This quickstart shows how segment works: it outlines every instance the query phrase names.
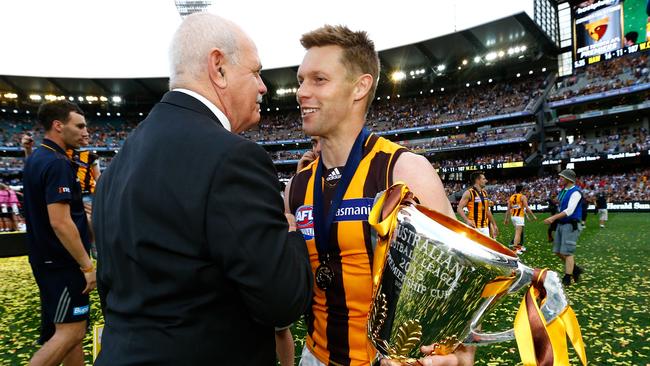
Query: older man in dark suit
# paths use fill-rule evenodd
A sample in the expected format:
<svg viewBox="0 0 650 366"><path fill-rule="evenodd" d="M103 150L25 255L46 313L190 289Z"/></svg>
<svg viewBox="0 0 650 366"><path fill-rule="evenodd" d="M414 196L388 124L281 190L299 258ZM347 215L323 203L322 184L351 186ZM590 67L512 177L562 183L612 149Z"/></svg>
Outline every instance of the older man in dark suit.
<svg viewBox="0 0 650 366"><path fill-rule="evenodd" d="M290 232L284 215L278 180L270 158L260 146L237 135L259 121L260 98L267 90L260 77L261 66L254 44L238 26L214 15L203 13L187 17L175 34L171 48L171 89L131 135L98 183L93 218L99 256L97 279L106 322L98 365L274 365L274 326L285 326L298 318L307 307L311 294L312 278L304 240L298 233Z"/></svg>

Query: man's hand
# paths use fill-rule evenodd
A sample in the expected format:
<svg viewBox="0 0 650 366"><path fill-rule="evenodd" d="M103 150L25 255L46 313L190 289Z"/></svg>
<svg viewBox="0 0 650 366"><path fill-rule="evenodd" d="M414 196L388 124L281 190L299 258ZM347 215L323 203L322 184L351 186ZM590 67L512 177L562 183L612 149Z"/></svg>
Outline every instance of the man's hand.
<svg viewBox="0 0 650 366"><path fill-rule="evenodd" d="M87 294L91 292L92 290L96 288L96 271L94 267L91 268L93 269L87 270L82 269L86 282L86 286L82 293Z"/></svg>
<svg viewBox="0 0 650 366"><path fill-rule="evenodd" d="M548 218L543 221L545 223L543 224L551 225L555 220L553 216L552 216Z"/></svg>
<svg viewBox="0 0 650 366"><path fill-rule="evenodd" d="M474 364L475 347L471 346L466 346L460 345L453 354L442 356L427 356L418 360L419 365L426 366L468 366ZM399 362L391 360L382 359L381 366L402 366ZM434 348L433 346L421 346L421 352L425 354L430 354Z"/></svg>
<svg viewBox="0 0 650 366"><path fill-rule="evenodd" d="M34 144L34 141L31 135L27 134L23 134L21 138L21 146L25 147L26 148L32 148Z"/></svg>
<svg viewBox="0 0 650 366"><path fill-rule="evenodd" d="M24 151L25 155L25 157L27 157L32 154L34 143L33 137L29 134L26 133L21 136L21 145Z"/></svg>
<svg viewBox="0 0 650 366"><path fill-rule="evenodd" d="M303 169L313 161L317 158L317 156L313 151L309 150L309 151L305 152L300 159L297 164L297 172L298 172Z"/></svg>
<svg viewBox="0 0 650 366"><path fill-rule="evenodd" d="M84 205L84 210L87 216L88 214L88 216L92 215L92 203L85 202L83 205Z"/></svg>

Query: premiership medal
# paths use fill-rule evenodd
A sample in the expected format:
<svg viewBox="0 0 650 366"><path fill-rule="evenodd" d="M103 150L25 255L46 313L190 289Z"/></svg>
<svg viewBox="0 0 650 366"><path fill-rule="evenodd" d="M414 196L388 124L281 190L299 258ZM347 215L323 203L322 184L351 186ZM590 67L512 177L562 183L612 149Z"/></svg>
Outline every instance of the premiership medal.
<svg viewBox="0 0 650 366"><path fill-rule="evenodd" d="M315 274L315 281L317 285L320 289L324 291L328 289L331 284L332 284L334 275L331 267L327 262L323 261L317 268Z"/></svg>

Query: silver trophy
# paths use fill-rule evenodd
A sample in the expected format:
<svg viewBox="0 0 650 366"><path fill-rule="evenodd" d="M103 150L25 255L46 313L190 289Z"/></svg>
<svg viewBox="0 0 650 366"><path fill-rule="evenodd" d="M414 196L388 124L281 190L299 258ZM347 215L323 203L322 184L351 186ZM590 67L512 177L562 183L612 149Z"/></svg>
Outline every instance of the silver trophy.
<svg viewBox="0 0 650 366"><path fill-rule="evenodd" d="M373 302L368 319L368 337L382 356L408 364L415 364L417 359L423 356L419 350L422 345L435 345L434 355L452 353L461 343L478 345L514 339L514 329L496 333L481 333L479 326L484 316L497 306L506 295L516 292L533 281L534 270L522 263L512 251L490 238L458 221L414 203L406 204L399 196L399 190L392 189L376 204L384 206L372 212L382 212L376 221L391 221L390 228L383 238L387 245L377 247L373 274L374 288ZM569 306L557 273L548 271L542 283L547 295L541 311L548 324ZM392 211L391 218L384 218Z"/></svg>

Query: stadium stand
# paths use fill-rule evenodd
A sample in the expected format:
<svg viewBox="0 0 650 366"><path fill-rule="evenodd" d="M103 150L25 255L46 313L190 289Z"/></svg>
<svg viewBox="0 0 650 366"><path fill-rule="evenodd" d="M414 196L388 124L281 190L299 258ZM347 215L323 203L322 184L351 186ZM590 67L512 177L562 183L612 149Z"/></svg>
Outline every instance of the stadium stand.
<svg viewBox="0 0 650 366"><path fill-rule="evenodd" d="M466 158L458 158L442 159L438 160L434 158L432 165L437 169L449 167L467 166L477 164L493 164L523 161L525 158L527 153L523 150L515 150L515 151L482 155L481 154Z"/></svg>
<svg viewBox="0 0 650 366"><path fill-rule="evenodd" d="M519 140L526 141L530 135L535 133L536 129L535 124L525 123L527 124L514 125L484 129L476 132L453 134L448 134L427 139L418 139L406 141L400 141L401 144L414 150L420 152L439 151L443 151L476 146L501 142L507 142L511 140Z"/></svg>
<svg viewBox="0 0 650 366"><path fill-rule="evenodd" d="M585 135L581 135L574 137L573 141L557 146L550 151L548 155L551 159L566 159L572 157L576 157L591 156L601 154L608 154L642 152L650 149L650 136L647 129L639 126L635 127L624 127L589 130Z"/></svg>
<svg viewBox="0 0 650 366"><path fill-rule="evenodd" d="M650 169L638 169L633 171L616 174L593 174L582 176L577 183L582 189L588 201L592 202L595 194L601 191L605 191L612 202L644 201L650 201ZM490 197L499 205L507 205L507 200L515 191L515 186L520 184L528 189L527 196L531 204L545 204L550 197L555 197L560 190L557 175L542 177L534 177L522 179L511 179L495 182L489 182L486 188ZM445 187L448 196L453 196L467 188L465 183L457 182L446 182Z"/></svg>
<svg viewBox="0 0 650 366"><path fill-rule="evenodd" d="M606 191L610 199L617 202L630 201L646 201L650 200L650 187L648 180L650 173L649 169L640 170L617 174L593 174L581 176L577 183L582 188L587 201L593 201L593 194L602 191ZM529 189L529 202L534 203L542 204L547 201L549 197L555 196L559 190L556 176L545 177L519 180L515 179L505 181L492 185L488 186L488 190L493 193L493 197L498 204L507 205L507 200L514 192L514 187L519 184L522 184Z"/></svg>
<svg viewBox="0 0 650 366"><path fill-rule="evenodd" d="M612 163L618 172L647 161L650 149L648 115L643 104L650 96L646 90L630 90L622 95L598 94L650 82L648 54L641 52L576 69L574 74L557 80L557 71L540 60L533 60L515 73L505 65L494 79L481 75L482 82L464 82L462 73L446 78L447 84L431 86L436 76L403 88L384 80L367 116L367 124L371 130L428 157L434 167L439 170L449 195L462 191L470 172L479 169L488 170L489 179L496 182L488 187L499 204L503 204L517 182L529 185L536 192L531 198L531 203L543 203L555 189L554 171L578 159L599 156L598 165L581 160L575 168L584 176L584 187L597 186L606 181L612 198L619 200L649 200L646 182L648 174L646 170L620 175L609 173ZM258 126L242 134L261 144L269 153L277 168L279 180L285 182L293 175L297 161L310 147L309 141L302 131L300 115L295 102L295 94L285 98L269 97L262 109L262 118ZM38 144L42 135L32 116L7 112L0 114L0 148L5 156L0 159L0 174L7 183L18 185L23 162L20 139L23 134L31 133ZM91 148L101 154L101 166L105 168L142 116L132 112L130 117L117 117L90 109L86 115L91 136ZM630 153L630 159L610 160L607 154ZM594 97L584 102L574 97L586 95ZM290 77L295 77L295 71L289 70ZM543 71L533 73L528 67ZM610 107L607 113L596 112Z"/></svg>
<svg viewBox="0 0 650 366"><path fill-rule="evenodd" d="M635 54L605 62L599 63L583 69L579 69L575 75L566 78L558 83L558 87L554 89L549 97L549 101L555 101L602 92L629 86L650 82L650 70L648 62L648 56L645 54Z"/></svg>
<svg viewBox="0 0 650 366"><path fill-rule="evenodd" d="M530 80L517 80L512 83L495 83L471 88L461 88L456 91L429 97L421 97L384 99L374 103L367 116L368 124L374 132L389 132L397 129L424 126L433 126L448 122L459 121L499 115L530 110L535 103L542 94L546 79L542 77L537 77ZM247 137L259 142L297 139L306 138L301 130L301 123L298 111L285 114L277 113L264 116L258 127L242 134Z"/></svg>

